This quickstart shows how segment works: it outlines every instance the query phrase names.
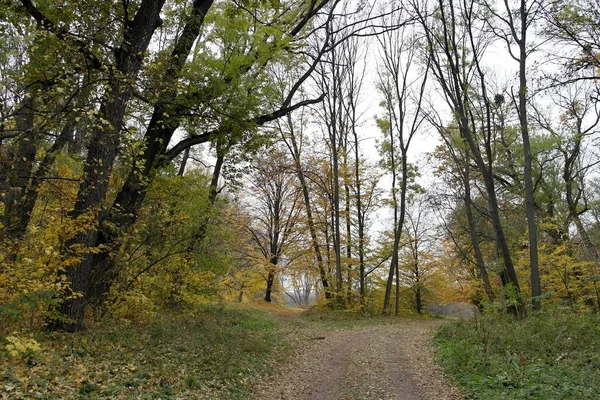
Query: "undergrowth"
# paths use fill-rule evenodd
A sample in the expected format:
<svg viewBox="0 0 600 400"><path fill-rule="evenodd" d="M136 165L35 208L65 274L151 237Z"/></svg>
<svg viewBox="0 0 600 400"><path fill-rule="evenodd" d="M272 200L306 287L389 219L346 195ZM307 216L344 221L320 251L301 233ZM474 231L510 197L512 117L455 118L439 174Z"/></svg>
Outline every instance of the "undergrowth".
<svg viewBox="0 0 600 400"><path fill-rule="evenodd" d="M24 339L8 336L0 339L0 372L0 393L6 393L10 399L133 399L161 399L174 398L197 399L244 399L254 380L265 374L271 373L272 366L289 355L290 345L281 332L287 328L284 322L274 321L272 314L259 310L212 306L206 307L191 315L158 318L149 324L135 324L124 322L111 322L109 326L92 326L87 331L74 334L51 333Z"/></svg>
<svg viewBox="0 0 600 400"><path fill-rule="evenodd" d="M459 383L469 398L486 400L503 399L598 399L600 395L600 321L599 315L576 313L561 309L552 311L535 313L522 320L516 320L506 315L484 315L478 322L462 322L447 324L438 331L435 340L438 358L444 367Z"/></svg>

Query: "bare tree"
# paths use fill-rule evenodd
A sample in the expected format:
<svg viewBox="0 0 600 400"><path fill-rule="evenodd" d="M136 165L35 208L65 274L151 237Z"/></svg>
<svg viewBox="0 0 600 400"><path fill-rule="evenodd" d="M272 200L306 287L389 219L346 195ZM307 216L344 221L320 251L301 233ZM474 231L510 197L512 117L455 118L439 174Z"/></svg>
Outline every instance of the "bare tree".
<svg viewBox="0 0 600 400"><path fill-rule="evenodd" d="M246 227L253 239L254 244L259 251L267 265L266 278L265 301L271 302L273 290L277 273L277 267L287 249L296 239L298 234L295 229L300 220L301 200L301 191L296 184L295 178L290 167L290 162L282 148L275 148L267 154L265 153L256 158L249 191L252 212L255 216Z"/></svg>
<svg viewBox="0 0 600 400"><path fill-rule="evenodd" d="M532 26L538 18L540 7L538 0L519 0L517 9L513 9L508 0L504 0L502 12L496 10L496 7L489 2L485 3L489 11L495 16L495 20L488 20L488 25L491 29L505 44L511 58L519 64L519 84L518 95L512 97L517 109L522 140L524 167L525 205L528 224L530 277L533 310L541 310L541 287L539 270L538 239L535 207L533 174L533 158L530 140L530 132L528 120L528 106L529 98L527 76L528 78L527 63L529 57L536 47L530 37ZM518 51L512 51L513 44L517 45ZM478 71L482 70L479 62L477 62Z"/></svg>
<svg viewBox="0 0 600 400"><path fill-rule="evenodd" d="M423 309L423 297L425 292L427 280L432 271L433 265L431 261L433 249L433 243L435 238L432 234L431 219L429 214L431 210L430 204L432 203L427 193L421 193L414 196L411 200L411 204L410 209L406 216L404 244L402 248L402 256L400 262L404 265L400 273L413 293L415 301L414 306L418 314L421 314Z"/></svg>
<svg viewBox="0 0 600 400"><path fill-rule="evenodd" d="M322 284L326 299L330 299L332 295L329 281L325 267L316 227L315 220L313 216L313 209L309 185L304 168L302 164L302 154L304 139L304 108L299 118L299 129L294 125L292 113L288 114L285 124L278 124L282 139L288 149L293 161L293 166L299 181L302 192L302 197L304 205L307 223L311 238L311 243L318 269L321 283Z"/></svg>
<svg viewBox="0 0 600 400"><path fill-rule="evenodd" d="M389 314L390 302L394 276L396 276L396 301L395 314L399 314L399 291L398 254L406 211L406 203L410 173L408 154L411 143L425 120L421 107L429 70L429 64L417 65L417 38L413 26L406 26L407 15L402 12L392 13L388 22L390 26L396 28L377 36L381 51L382 58L379 75L379 90L384 98L385 117L379 120L380 127L386 136L386 146L385 157L388 158L389 169L392 175L392 202L394 218L392 253L383 305L383 315Z"/></svg>
<svg viewBox="0 0 600 400"><path fill-rule="evenodd" d="M504 268L501 274L502 281L507 293L512 295L510 309L515 315L524 316L525 311L518 279L501 219L499 210L493 166L492 138L494 131L492 124L492 101L488 93L485 79L481 79L483 71L477 66L490 39L475 34L474 25L475 21L481 21L481 10L473 3L450 0L439 0L431 7L413 2L413 9L424 31L424 39L427 44L427 52L431 65L432 73L441 89L445 99L455 116L461 137L467 144L479 171L482 175L488 200L490 216L496 237L496 242L504 262ZM475 118L476 101L477 95L484 99L483 118ZM481 139L476 135L478 125L480 127ZM474 62L466 62L467 54ZM483 150L479 147L483 141ZM474 78L476 73L479 79Z"/></svg>

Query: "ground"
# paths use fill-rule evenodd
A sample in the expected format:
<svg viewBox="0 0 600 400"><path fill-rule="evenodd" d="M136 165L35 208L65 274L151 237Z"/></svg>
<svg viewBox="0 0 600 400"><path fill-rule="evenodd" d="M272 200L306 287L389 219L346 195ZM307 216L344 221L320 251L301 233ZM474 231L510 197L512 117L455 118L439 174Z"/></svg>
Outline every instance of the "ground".
<svg viewBox="0 0 600 400"><path fill-rule="evenodd" d="M0 335L0 399L63 399L114 400L118 399L223 400L328 399L343 400L406 399L462 399L459 392L446 378L434 360L431 344L433 331L445 321L437 320L374 317L366 318L344 312L306 312L258 302L244 305L213 304L179 314L152 315L149 320L130 321L113 318L90 324L87 330L71 334L56 332L16 332L3 339Z"/></svg>
<svg viewBox="0 0 600 400"><path fill-rule="evenodd" d="M435 362L431 345L433 331L445 322L438 320L417 320L401 319L392 323L352 326L343 329L302 332L297 352L290 362L276 371L275 375L264 379L256 386L252 398L259 400L293 399L298 400L367 400L374 399L423 400L458 400L463 398L459 390L445 376L443 371Z"/></svg>

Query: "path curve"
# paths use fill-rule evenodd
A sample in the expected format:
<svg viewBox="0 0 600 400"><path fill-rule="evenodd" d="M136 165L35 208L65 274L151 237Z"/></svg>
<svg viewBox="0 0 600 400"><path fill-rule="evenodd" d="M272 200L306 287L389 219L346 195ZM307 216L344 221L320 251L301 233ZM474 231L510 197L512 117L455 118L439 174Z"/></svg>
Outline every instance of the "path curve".
<svg viewBox="0 0 600 400"><path fill-rule="evenodd" d="M431 345L433 330L445 322L434 320L403 320L395 323L323 332L312 332L302 339L302 344L295 357L272 376L259 383L255 390L254 398L258 400L377 400L383 399L414 400L460 400L464 399L460 392L445 376L442 369L435 363Z"/></svg>

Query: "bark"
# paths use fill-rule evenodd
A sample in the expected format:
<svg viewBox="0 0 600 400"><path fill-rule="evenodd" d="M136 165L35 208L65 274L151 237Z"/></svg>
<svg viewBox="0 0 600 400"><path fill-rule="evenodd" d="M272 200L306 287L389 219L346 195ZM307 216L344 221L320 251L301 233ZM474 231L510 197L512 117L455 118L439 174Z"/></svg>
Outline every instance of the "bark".
<svg viewBox="0 0 600 400"><path fill-rule="evenodd" d="M527 40L527 25L531 22L527 10L527 5L525 0L521 0L519 13L521 21L520 32L520 38L516 35L515 27L511 27L513 35L519 46L519 106L518 106L520 126L523 143L525 198L526 211L528 227L530 265L530 275L532 295L532 305L534 310L541 310L541 287L539 271L538 246L538 238L535 211L534 189L532 173L532 163L533 159L531 151L527 112L527 79L526 72L527 50L526 46ZM507 13L511 10L507 8Z"/></svg>
<svg viewBox="0 0 600 400"><path fill-rule="evenodd" d="M474 252L476 265L480 273L482 279L484 290L490 302L495 302L495 296L491 287L487 270L477 234L477 229L473 213L469 174L470 162L469 152L467 150L466 155L465 164L463 174L463 186L465 191L464 198L465 210L468 223L470 240Z"/></svg>
<svg viewBox="0 0 600 400"><path fill-rule="evenodd" d="M67 243L67 247L83 249L83 253L79 265L68 267L64 273L71 290L77 296L70 296L59 305L59 312L69 319L68 321L56 320L51 322L50 328L71 331L82 329L89 287L92 280L93 254L91 250L97 246L99 234L97 222L106 199L110 175L120 143L120 131L127 105L133 91L135 79L142 66L143 57L154 31L161 24L160 13L165 0L143 0L133 20L127 21L122 42L114 52L115 60L115 70L109 80L108 87L101 104L99 114L104 122L96 124L92 132L82 179L78 192L74 208L70 214L71 218L75 219L87 213L93 213L96 223L85 232L77 235Z"/></svg>
<svg viewBox="0 0 600 400"><path fill-rule="evenodd" d="M269 269L266 283L266 287L264 300L267 302L272 302L272 294L275 278L275 264L273 264L273 267Z"/></svg>
<svg viewBox="0 0 600 400"><path fill-rule="evenodd" d="M38 137L34 125L34 95L26 91L24 99L15 118L17 131L22 133L16 139L14 145L13 153L9 156L13 164L4 172L6 181L2 201L4 205L4 211L2 219L3 228L0 232L0 241L8 240L12 242L18 241L24 234L32 211L23 210L23 205L30 182L30 179L34 166Z"/></svg>

